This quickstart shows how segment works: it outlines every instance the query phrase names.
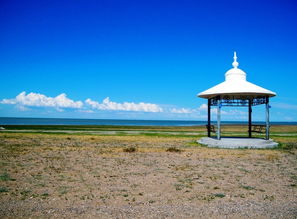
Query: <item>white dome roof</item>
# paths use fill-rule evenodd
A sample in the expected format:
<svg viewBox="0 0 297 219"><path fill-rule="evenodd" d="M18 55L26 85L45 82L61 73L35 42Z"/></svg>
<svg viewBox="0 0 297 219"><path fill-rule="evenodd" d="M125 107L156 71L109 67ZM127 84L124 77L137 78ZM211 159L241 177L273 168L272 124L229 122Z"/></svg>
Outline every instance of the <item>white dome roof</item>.
<svg viewBox="0 0 297 219"><path fill-rule="evenodd" d="M247 81L246 78L246 73L240 69L238 67L239 63L237 61L236 53L235 51L234 56L233 68L227 71L225 75L225 81L209 89L198 94L199 97L209 99L218 96L231 96L235 97L246 96L267 96L272 97L276 95L277 94L269 90L263 88Z"/></svg>

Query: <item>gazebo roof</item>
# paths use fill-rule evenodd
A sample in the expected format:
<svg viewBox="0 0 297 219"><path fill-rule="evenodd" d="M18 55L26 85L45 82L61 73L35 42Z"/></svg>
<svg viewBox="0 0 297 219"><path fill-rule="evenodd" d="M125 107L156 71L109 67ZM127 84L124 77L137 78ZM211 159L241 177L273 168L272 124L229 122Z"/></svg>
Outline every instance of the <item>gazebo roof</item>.
<svg viewBox="0 0 297 219"><path fill-rule="evenodd" d="M239 98L243 96L250 97L267 96L272 97L276 95L276 93L256 85L247 81L246 78L246 73L240 69L238 67L239 63L237 61L236 52L234 52L234 62L232 63L233 67L233 68L226 72L225 77L225 81L200 93L197 95L202 98L210 99L217 96L228 96L237 97Z"/></svg>

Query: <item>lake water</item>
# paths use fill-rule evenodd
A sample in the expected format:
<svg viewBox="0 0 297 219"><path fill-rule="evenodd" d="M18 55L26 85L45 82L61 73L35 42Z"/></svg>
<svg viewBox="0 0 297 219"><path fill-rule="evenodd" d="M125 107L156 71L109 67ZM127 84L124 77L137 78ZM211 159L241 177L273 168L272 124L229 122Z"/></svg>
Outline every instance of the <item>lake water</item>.
<svg viewBox="0 0 297 219"><path fill-rule="evenodd" d="M197 121L165 120L126 120L104 119L77 119L55 118L24 118L0 117L0 125L110 125L133 126L195 126L204 125L208 122L204 121ZM271 124L286 125L297 125L297 122L271 122ZM247 124L247 122L229 121L223 121L222 124ZM253 122L253 124L264 124L264 122ZM215 121L212 122L215 123Z"/></svg>

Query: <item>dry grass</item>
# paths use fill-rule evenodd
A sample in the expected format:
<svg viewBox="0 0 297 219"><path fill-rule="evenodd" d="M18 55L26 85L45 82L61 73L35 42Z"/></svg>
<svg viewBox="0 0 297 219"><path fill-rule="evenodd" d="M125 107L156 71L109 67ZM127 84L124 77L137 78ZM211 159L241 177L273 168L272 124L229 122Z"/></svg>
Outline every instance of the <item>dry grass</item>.
<svg viewBox="0 0 297 219"><path fill-rule="evenodd" d="M233 203L240 203L244 206L249 203L264 204L263 210L255 211L245 210L234 212L226 210L226 215L237 217L245 215L267 217L280 214L289 217L293 217L296 207L297 170L296 165L296 137L278 137L277 139L286 150L252 150L242 149L234 150L205 148L193 142L197 139L190 137L128 136L64 135L53 134L11 133L0 133L0 217L6 216L13 217L46 217L50 215L54 217L95 217L95 215L102 217L147 217L143 215L149 208L158 208L162 206L163 217L171 217L164 206L180 206L170 209L176 218L194 210L177 210L182 206L206 206L203 214L216 217L222 214L218 211L209 211L210 207L217 209ZM125 206L141 210L132 213ZM293 146L286 147L292 141ZM107 208L114 209L100 212ZM179 153L167 153L173 151Z"/></svg>

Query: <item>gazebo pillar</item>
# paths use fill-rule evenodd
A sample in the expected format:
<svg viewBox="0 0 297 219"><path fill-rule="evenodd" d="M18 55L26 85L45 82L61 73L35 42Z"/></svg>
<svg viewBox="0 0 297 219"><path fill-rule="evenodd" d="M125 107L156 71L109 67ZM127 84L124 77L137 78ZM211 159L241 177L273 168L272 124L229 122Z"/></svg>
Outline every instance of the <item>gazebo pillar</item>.
<svg viewBox="0 0 297 219"><path fill-rule="evenodd" d="M208 127L207 131L208 133L208 137L211 137L211 132L210 128L211 124L211 101L212 100L208 99Z"/></svg>
<svg viewBox="0 0 297 219"><path fill-rule="evenodd" d="M269 140L269 131L270 127L269 122L269 98L267 95L266 99L265 103L266 101L266 140Z"/></svg>
<svg viewBox="0 0 297 219"><path fill-rule="evenodd" d="M221 100L219 99L217 103L217 139L220 140L221 138L221 127L220 123L221 117Z"/></svg>
<svg viewBox="0 0 297 219"><path fill-rule="evenodd" d="M249 99L248 106L248 124L249 128L248 126L249 138L253 137L252 136L251 128L252 122L252 99Z"/></svg>

